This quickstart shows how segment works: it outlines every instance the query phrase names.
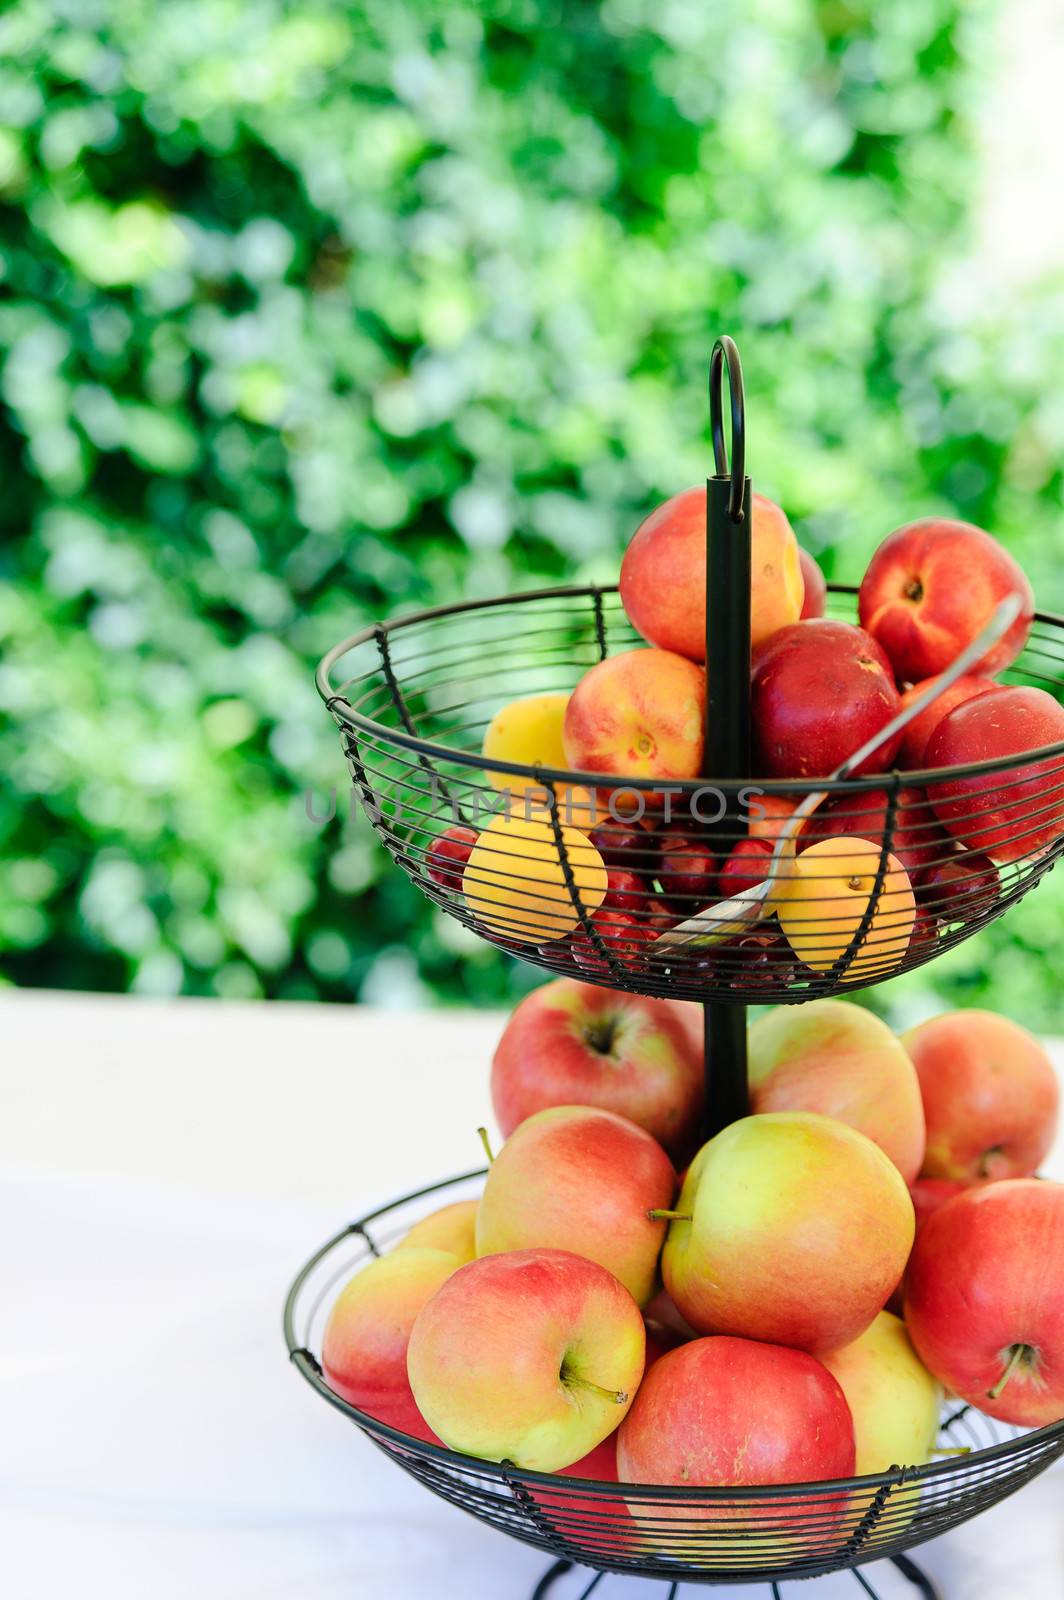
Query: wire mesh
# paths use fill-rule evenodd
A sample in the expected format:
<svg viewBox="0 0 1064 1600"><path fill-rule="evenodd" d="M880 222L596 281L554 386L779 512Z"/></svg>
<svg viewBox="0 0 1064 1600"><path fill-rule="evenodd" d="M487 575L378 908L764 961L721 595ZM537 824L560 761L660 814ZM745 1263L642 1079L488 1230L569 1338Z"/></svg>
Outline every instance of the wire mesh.
<svg viewBox="0 0 1064 1600"><path fill-rule="evenodd" d="M348 1403L327 1387L319 1363L323 1329L335 1293L353 1271L394 1242L441 1197L460 1198L478 1193L483 1174L471 1173L413 1193L353 1223L316 1252L296 1276L285 1306L285 1334L290 1354L306 1380L400 1466L432 1492L512 1537L568 1560L600 1569L682 1582L774 1582L814 1576L895 1555L946 1532L1017 1491L1064 1453L1064 1421L1029 1433L1000 1423L956 1401L945 1406L939 1438L940 1451L957 1451L918 1468L897 1468L877 1476L820 1483L715 1489L606 1482L522 1471L511 1465L472 1459L394 1431Z"/></svg>
<svg viewBox="0 0 1064 1600"><path fill-rule="evenodd" d="M339 726L356 791L380 838L397 863L435 904L488 940L550 970L612 987L704 1001L798 1002L877 982L930 960L982 927L1028 893L1064 850L1064 743L936 772L893 770L842 782L698 778L661 782L484 759L481 742L494 714L509 701L570 690L603 657L642 646L611 588L542 591L426 612L368 629L329 653L319 670L318 685ZM797 856L758 915L737 925L716 923L706 909L753 890L765 877L774 840L799 801L818 788L829 794L798 837ZM1001 677L1001 683L1064 692L1064 620L1039 613L1024 652ZM853 620L855 591L836 587L830 594L830 615ZM676 930L700 913L700 935L680 937ZM847 844L845 857L808 850Z"/></svg>

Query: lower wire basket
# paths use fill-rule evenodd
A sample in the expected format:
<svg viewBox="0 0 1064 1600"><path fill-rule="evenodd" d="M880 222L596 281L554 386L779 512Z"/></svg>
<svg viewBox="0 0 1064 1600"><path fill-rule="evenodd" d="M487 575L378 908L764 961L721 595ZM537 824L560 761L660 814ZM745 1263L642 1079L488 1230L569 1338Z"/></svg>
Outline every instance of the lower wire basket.
<svg viewBox="0 0 1064 1600"><path fill-rule="evenodd" d="M897 1469L875 1476L799 1485L712 1489L602 1482L528 1471L455 1453L399 1433L352 1406L327 1386L319 1365L322 1331L337 1287L372 1256L381 1254L446 1193L449 1199L475 1196L482 1183L482 1170L439 1182L397 1200L348 1225L318 1250L296 1275L285 1304L284 1329L290 1356L310 1385L429 1490L494 1527L565 1562L678 1583L777 1582L817 1576L899 1554L962 1523L1017 1491L1064 1453L1064 1421L1028 1433L1002 1424L959 1402L946 1404L939 1439L942 1458L922 1467Z"/></svg>

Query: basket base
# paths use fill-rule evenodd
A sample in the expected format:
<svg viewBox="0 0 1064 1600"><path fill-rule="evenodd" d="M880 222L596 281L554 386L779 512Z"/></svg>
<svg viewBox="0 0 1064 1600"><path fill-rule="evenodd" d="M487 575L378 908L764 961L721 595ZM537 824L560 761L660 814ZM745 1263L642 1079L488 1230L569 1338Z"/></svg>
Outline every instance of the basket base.
<svg viewBox="0 0 1064 1600"><path fill-rule="evenodd" d="M940 1592L919 1565L908 1556L901 1554L888 1558L897 1570L908 1580L925 1600L941 1600ZM532 1592L529 1600L550 1600L552 1588L557 1580L575 1569L574 1563L565 1559L559 1559L554 1562L543 1575ZM861 1568L850 1568L863 1593L873 1600L879 1600L878 1593ZM593 1572L588 1583L574 1600L588 1600L606 1575L604 1571ZM680 1584L674 1581L668 1584L665 1600L676 1600ZM774 1583L770 1585L773 1600L780 1600L780 1587Z"/></svg>

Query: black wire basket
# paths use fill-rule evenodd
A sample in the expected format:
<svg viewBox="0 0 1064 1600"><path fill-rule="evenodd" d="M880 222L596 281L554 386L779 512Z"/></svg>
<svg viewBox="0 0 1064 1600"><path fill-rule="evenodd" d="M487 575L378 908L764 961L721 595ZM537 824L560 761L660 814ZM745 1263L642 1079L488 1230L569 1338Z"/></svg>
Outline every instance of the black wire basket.
<svg viewBox="0 0 1064 1600"><path fill-rule="evenodd" d="M552 971L618 989L710 1002L796 1002L850 991L915 968L985 926L1030 891L1064 851L1064 743L959 767L879 773L844 781L693 778L660 783L486 759L481 749L485 728L505 701L571 690L598 660L642 645L611 587L539 591L429 610L365 629L331 650L319 668L317 684L339 727L356 792L391 857L435 904L492 943ZM724 938L714 935L710 908L763 879L770 846L798 802L821 789L829 796L800 831L796 859L817 842L858 838L875 848L866 858L871 891L852 912L834 891L835 862L826 857L789 892L789 937L771 906ZM1039 612L1025 648L1000 681L1060 694L1064 687L1064 619ZM484 829L504 811L526 830L503 845ZM854 620L855 589L832 586L830 615ZM709 916L711 938L681 937L676 928L699 912ZM940 813L960 804L962 819L948 832ZM467 872L470 849L478 838L482 845Z"/></svg>
<svg viewBox="0 0 1064 1600"><path fill-rule="evenodd" d="M1064 1421L1029 1433L1001 1423L957 1402L946 1404L938 1444L949 1454L931 1464L833 1482L716 1489L609 1483L523 1470L470 1457L413 1438L379 1422L334 1393L321 1374L321 1335L336 1290L353 1272L394 1243L441 1198L466 1198L478 1194L484 1173L470 1173L416 1191L353 1222L325 1244L298 1273L285 1302L284 1327L290 1356L308 1382L408 1473L434 1493L490 1525L565 1562L678 1583L777 1582L821 1575L889 1557L918 1582L924 1581L903 1552L953 1528L1015 1492L1064 1454Z"/></svg>

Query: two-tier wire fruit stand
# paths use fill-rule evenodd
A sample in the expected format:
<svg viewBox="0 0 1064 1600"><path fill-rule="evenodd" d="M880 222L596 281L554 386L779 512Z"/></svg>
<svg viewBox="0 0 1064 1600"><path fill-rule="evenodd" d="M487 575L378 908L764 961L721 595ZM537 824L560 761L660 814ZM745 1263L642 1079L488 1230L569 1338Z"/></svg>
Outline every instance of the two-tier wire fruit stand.
<svg viewBox="0 0 1064 1600"><path fill-rule="evenodd" d="M615 587L556 588L436 608L370 627L334 647L318 667L317 686L339 728L354 786L374 827L395 861L436 905L494 943L551 971L613 988L698 1001L705 1008L705 1138L747 1113L746 1006L846 993L932 959L996 917L1028 892L1064 850L1064 744L940 771L880 771L838 782L752 779L750 744L750 481L745 474L745 413L739 353L727 338L715 346L709 379L715 473L707 480L706 778L670 781L668 806L688 831L688 853L663 894L641 886L665 879L657 832L624 819L661 806L660 784L624 777L625 808L598 837L609 866L632 875L623 909L611 915L585 905L562 823L563 796L601 796L603 775L484 759L483 732L501 702L541 692L569 691L598 660L642 643L623 614ZM862 1565L887 1556L929 1598L935 1589L906 1553L1013 1493L1064 1453L1064 1422L1025 1433L955 1402L943 1414L938 1461L844 1481L734 1488L617 1484L535 1472L466 1456L398 1433L340 1398L325 1382L318 1357L333 1291L358 1265L381 1253L432 1205L478 1192L482 1170L428 1186L346 1226L305 1264L290 1289L283 1318L290 1356L308 1383L425 1487L480 1519L555 1557L535 1596L575 1565L591 1569L585 1595L610 1571L661 1580L673 1595L680 1584L781 1582L849 1568L873 1594ZM710 881L734 845L759 829L766 840L807 793L824 789L833 829L873 841L878 851L873 893L857 924L823 932L831 959L800 959L768 918L725 941L661 941L661 934L724 895ZM563 931L533 943L519 911L485 918L433 852L442 834L493 813L503 784L539 793L563 867L567 914ZM920 873L925 888L916 917L886 961L870 937L894 856ZM1039 612L1026 645L1003 681L1064 692L1064 619ZM965 783L963 849L942 832L929 799ZM831 586L830 614L852 620L855 590ZM520 893L536 891L511 854L500 868ZM730 397L731 465L724 440L724 375ZM709 817L703 806L708 784L719 801ZM751 785L760 801L751 822Z"/></svg>

